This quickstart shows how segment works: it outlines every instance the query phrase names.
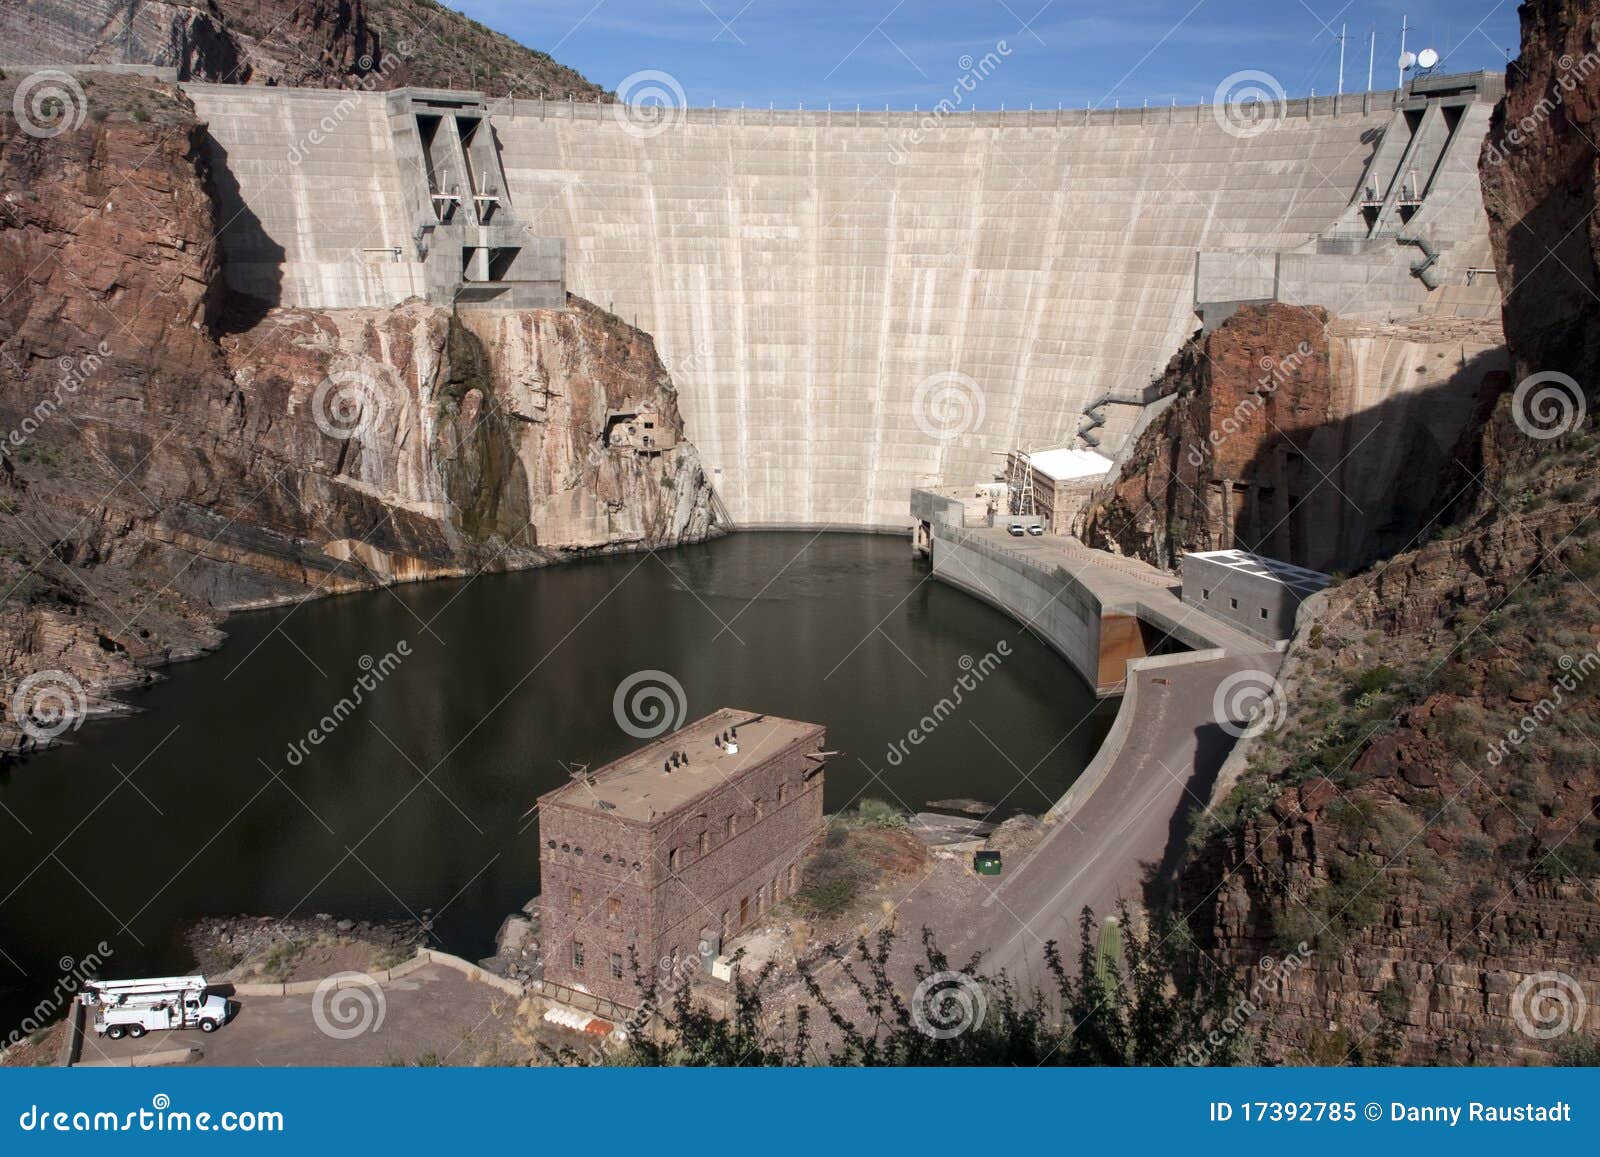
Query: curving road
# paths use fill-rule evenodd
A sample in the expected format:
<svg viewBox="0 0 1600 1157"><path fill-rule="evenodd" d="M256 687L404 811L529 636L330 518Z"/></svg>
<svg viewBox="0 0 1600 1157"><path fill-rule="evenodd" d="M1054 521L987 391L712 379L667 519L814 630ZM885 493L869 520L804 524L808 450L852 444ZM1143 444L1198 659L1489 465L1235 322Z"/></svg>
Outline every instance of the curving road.
<svg viewBox="0 0 1600 1157"><path fill-rule="evenodd" d="M1001 878L977 877L968 872L954 896L945 888L916 889L896 910L897 924L904 932L898 952L907 968L920 951L915 933L924 925L934 930L940 946L957 965L975 951L983 952L986 973L1004 968L1023 985L1048 982L1041 948L1052 938L1068 949L1077 943L1079 914L1086 904L1101 916L1111 913L1120 897L1142 904L1147 879L1164 880L1178 867L1190 812L1204 805L1235 739L1215 719L1212 700L1220 682L1233 672L1256 669L1275 676L1282 654L1265 652L1139 673L1138 716L1124 747L1101 784L1071 815L1052 826L1044 840L1021 862L1007 864Z"/></svg>

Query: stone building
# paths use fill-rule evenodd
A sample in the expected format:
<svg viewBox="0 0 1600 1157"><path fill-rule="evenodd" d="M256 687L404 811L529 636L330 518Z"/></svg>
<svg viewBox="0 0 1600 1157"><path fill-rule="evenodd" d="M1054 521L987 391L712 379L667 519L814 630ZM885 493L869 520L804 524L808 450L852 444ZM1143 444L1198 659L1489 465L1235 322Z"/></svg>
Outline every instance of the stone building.
<svg viewBox="0 0 1600 1157"><path fill-rule="evenodd" d="M801 858L823 829L823 726L724 707L540 798L541 914L546 979L636 1007L651 969L661 978L661 963L718 955L722 942L759 918L798 888Z"/></svg>
<svg viewBox="0 0 1600 1157"><path fill-rule="evenodd" d="M1068 533L1077 514L1087 502L1095 487L1105 481L1114 465L1112 460L1093 450L1060 448L1028 453L1010 451L1007 458L1007 476L1009 483L1008 520L1019 516L1025 521L1038 521L1045 529L1054 533Z"/></svg>

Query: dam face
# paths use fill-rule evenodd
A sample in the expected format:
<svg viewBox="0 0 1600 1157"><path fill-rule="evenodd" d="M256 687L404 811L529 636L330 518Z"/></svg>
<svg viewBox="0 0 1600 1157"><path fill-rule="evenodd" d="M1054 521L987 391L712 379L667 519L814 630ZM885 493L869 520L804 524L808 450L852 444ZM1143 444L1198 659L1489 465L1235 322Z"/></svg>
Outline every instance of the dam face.
<svg viewBox="0 0 1600 1157"><path fill-rule="evenodd" d="M638 125L614 106L487 102L504 181L502 215L524 231L529 252L565 253L565 287L653 333L677 387L687 428L736 524L903 528L911 488L993 478L1009 449L1070 445L1098 401L1138 394L1197 327L1198 269L1227 296L1269 297L1284 268L1275 255L1311 245L1350 215L1381 143L1405 126L1394 93L1289 104L1272 123L1229 129L1210 106L1098 113L907 114L681 110L667 124ZM378 306L439 283L421 267L404 141L383 95L187 86L211 128L224 189L249 223L222 235L230 279L243 289L271 281L282 305ZM1092 435L1109 454L1122 446L1140 418L1138 405L1109 404ZM1476 164L1477 140L1464 140L1436 170ZM1482 205L1472 197L1453 236L1481 233ZM1404 252L1386 261L1398 298L1409 292ZM1342 272L1345 288L1371 283L1372 260ZM1474 105L1460 135L1482 134L1488 106Z"/></svg>

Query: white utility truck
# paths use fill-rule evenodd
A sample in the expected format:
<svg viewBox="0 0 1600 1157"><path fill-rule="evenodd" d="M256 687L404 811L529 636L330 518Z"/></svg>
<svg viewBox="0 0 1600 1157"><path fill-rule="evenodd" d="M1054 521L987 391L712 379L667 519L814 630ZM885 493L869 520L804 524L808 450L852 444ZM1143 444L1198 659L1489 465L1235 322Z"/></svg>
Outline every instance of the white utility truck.
<svg viewBox="0 0 1600 1157"><path fill-rule="evenodd" d="M189 976L118 981L87 980L78 998L91 1012L93 1031L116 1040L126 1035L138 1038L150 1030L199 1027L204 1032L213 1032L227 1020L230 1010L228 1001L221 996L207 993L207 983L204 976Z"/></svg>

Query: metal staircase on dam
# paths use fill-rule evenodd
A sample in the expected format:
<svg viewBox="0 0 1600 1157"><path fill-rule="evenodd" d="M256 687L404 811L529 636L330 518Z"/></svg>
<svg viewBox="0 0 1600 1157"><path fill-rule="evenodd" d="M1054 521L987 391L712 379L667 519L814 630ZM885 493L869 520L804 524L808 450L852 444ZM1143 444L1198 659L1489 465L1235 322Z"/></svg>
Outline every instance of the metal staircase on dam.
<svg viewBox="0 0 1600 1157"><path fill-rule="evenodd" d="M1348 207L1328 229L1295 248L1272 253L1241 251L1202 251L1196 255L1195 310L1208 333L1242 305L1271 302L1323 306L1344 315L1397 317L1422 310L1431 290L1478 273L1487 255L1487 231L1476 192L1478 154L1494 103L1504 91L1503 78L1493 72L1417 77L1397 105L1376 143Z"/></svg>
<svg viewBox="0 0 1600 1157"><path fill-rule="evenodd" d="M1112 405L1123 405L1143 408L1161 397L1161 384L1158 380L1140 389L1113 390L1104 392L1086 406L1080 419L1081 423L1076 435L1079 442L1087 448L1098 449L1101 443L1099 432L1106 424L1105 407Z"/></svg>

